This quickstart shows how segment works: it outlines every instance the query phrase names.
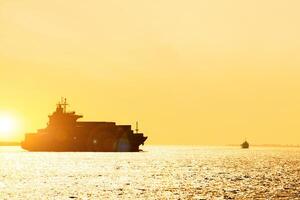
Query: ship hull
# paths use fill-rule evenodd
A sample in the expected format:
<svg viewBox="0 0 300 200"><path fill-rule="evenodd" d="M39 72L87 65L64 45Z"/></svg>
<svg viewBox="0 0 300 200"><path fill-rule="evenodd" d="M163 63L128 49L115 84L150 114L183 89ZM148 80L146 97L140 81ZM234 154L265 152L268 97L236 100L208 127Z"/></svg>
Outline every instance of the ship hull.
<svg viewBox="0 0 300 200"><path fill-rule="evenodd" d="M106 141L88 142L88 140L81 140L85 142L78 142L76 143L68 141L63 142L61 141L57 141L49 139L45 141L46 140L35 139L37 140L25 140L21 143L21 147L26 150L30 151L43 152L43 151L50 152L137 152L142 151L139 149L140 145L143 145L147 137L142 136L140 137L124 138L120 138L117 140L108 142L106 139Z"/></svg>
<svg viewBox="0 0 300 200"><path fill-rule="evenodd" d="M133 133L130 125L117 125L113 122L77 122L75 128L67 129L50 129L52 128L41 129L36 133L32 133L26 134L25 139L21 144L22 148L29 151L38 151L77 152L81 151L86 152L135 152L140 151L139 146L144 144L147 138L141 133Z"/></svg>

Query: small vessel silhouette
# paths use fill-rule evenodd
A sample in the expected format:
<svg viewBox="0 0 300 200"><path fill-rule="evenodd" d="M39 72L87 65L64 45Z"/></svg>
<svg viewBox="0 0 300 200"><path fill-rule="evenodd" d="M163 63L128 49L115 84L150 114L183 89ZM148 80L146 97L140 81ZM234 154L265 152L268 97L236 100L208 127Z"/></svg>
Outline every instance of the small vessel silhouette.
<svg viewBox="0 0 300 200"><path fill-rule="evenodd" d="M241 144L241 148L246 149L250 148L249 147L249 143L245 140L246 141Z"/></svg>
<svg viewBox="0 0 300 200"><path fill-rule="evenodd" d="M144 144L144 143L147 138L143 134L138 132L138 124L136 124L135 132L131 129L131 125L118 125L114 122L82 121L76 121L84 116L78 115L73 112L67 112L66 109L67 104L66 99L62 99L57 105L55 112L51 115L49 115L49 121L46 128L37 130L37 133L31 133L25 134L25 140L21 143L21 147L30 151L86 151L109 152L134 152L139 151L139 146Z"/></svg>

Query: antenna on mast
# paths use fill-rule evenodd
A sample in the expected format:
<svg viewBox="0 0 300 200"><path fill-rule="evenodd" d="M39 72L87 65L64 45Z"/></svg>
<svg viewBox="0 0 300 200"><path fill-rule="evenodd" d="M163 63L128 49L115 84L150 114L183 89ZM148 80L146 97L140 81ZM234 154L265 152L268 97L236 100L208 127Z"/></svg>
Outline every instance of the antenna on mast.
<svg viewBox="0 0 300 200"><path fill-rule="evenodd" d="M135 130L137 134L139 130L138 127L138 121L136 121L136 129Z"/></svg>

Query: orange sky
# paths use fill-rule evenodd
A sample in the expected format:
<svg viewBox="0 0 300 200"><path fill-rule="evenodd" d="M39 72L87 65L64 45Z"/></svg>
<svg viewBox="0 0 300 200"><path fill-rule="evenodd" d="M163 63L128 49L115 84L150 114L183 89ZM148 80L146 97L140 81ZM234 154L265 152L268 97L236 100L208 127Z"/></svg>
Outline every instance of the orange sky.
<svg viewBox="0 0 300 200"><path fill-rule="evenodd" d="M195 0L178 1L174 0L160 0L148 1L144 0L80 1L73 0L57 1L19 0L13 1L1 0L0 8L0 113L7 113L19 120L22 126L10 139L21 139L23 133L45 127L48 114L52 112L61 96L65 96L70 100L71 108L84 115L84 120L96 120L115 121L122 124L134 124L135 120L140 120L140 127L149 137L148 144L206 144L211 145L240 143L244 138L255 144L275 143L280 144L299 144L300 138L300 22L299 1L256 0L252 1L214 0L209 1Z"/></svg>

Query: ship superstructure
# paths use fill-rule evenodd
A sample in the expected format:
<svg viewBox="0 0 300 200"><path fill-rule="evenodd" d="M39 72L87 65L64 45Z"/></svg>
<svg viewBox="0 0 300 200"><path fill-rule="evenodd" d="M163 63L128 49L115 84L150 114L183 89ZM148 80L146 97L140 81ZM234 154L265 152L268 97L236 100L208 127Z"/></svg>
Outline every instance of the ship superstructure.
<svg viewBox="0 0 300 200"><path fill-rule="evenodd" d="M46 128L37 130L37 133L29 133L25 135L25 139L21 144L22 148L31 151L93 151L118 152L139 151L139 146L144 144L146 138L143 133L139 133L137 126L135 134L130 125L118 125L114 122L83 121L76 121L84 116L78 115L74 112L67 112L67 103L66 99L62 99L57 105L55 112L49 116L49 121Z"/></svg>

